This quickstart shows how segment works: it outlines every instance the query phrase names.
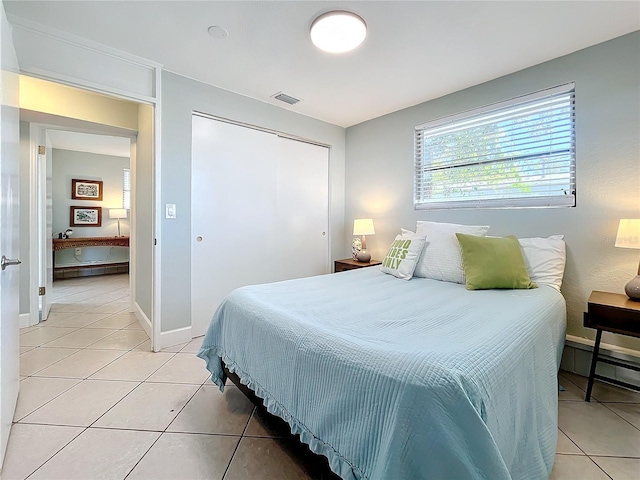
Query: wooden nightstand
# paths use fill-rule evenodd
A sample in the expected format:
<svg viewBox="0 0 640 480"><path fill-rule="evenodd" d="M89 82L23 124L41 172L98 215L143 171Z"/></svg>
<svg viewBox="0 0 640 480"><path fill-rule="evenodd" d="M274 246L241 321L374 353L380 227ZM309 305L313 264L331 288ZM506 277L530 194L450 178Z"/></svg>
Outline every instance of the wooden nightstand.
<svg viewBox="0 0 640 480"><path fill-rule="evenodd" d="M597 330L592 359L588 384L585 401L589 402L595 378L635 390L640 392L640 387L607 377L602 376L595 373L597 361L640 372L640 367L612 360L599 357L599 348L603 331L640 338L640 302L631 301L626 295L606 292L593 291L588 300L588 312L584 314L584 327L593 328Z"/></svg>
<svg viewBox="0 0 640 480"><path fill-rule="evenodd" d="M376 260L372 260L368 263L360 262L352 259L334 260L334 271L335 273L344 271L373 266L379 265L383 262Z"/></svg>

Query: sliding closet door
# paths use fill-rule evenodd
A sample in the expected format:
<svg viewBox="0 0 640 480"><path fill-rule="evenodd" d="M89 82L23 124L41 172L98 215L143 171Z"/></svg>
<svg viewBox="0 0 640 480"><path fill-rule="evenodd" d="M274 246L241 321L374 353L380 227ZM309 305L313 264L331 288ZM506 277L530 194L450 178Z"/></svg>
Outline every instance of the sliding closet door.
<svg viewBox="0 0 640 480"><path fill-rule="evenodd" d="M328 149L305 143L284 139L274 134L193 115L191 214L191 252L192 332L195 337L204 333L216 308L227 294L237 287L325 273L328 267Z"/></svg>
<svg viewBox="0 0 640 480"><path fill-rule="evenodd" d="M279 148L277 178L277 206L276 211L277 251L278 264L272 281L297 278L327 273L328 253L328 148L285 138L279 138Z"/></svg>

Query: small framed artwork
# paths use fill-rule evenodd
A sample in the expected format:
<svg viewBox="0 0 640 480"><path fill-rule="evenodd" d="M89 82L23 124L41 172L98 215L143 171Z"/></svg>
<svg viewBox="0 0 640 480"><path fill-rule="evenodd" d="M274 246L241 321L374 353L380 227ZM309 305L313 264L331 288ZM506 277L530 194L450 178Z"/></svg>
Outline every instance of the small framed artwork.
<svg viewBox="0 0 640 480"><path fill-rule="evenodd" d="M100 227L102 218L102 207L90 207L70 206L70 226Z"/></svg>
<svg viewBox="0 0 640 480"><path fill-rule="evenodd" d="M103 197L103 181L95 180L88 180L72 179L72 199L102 201Z"/></svg>

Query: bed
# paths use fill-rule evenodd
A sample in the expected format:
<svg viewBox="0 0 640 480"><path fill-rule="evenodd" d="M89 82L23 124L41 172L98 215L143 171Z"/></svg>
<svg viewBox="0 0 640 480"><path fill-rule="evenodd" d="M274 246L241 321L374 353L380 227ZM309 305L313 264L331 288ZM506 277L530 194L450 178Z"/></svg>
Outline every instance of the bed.
<svg viewBox="0 0 640 480"><path fill-rule="evenodd" d="M313 452L327 457L332 470L344 479L548 479L553 464L557 435L557 373L565 337L566 315L565 301L558 290L542 284L538 289L467 291L464 285L422 278L405 281L383 273L377 268L365 268L337 274L245 287L233 291L216 311L198 355L205 360L213 382L223 390L226 377L224 367L238 376L241 382L263 399L268 412L284 419Z"/></svg>

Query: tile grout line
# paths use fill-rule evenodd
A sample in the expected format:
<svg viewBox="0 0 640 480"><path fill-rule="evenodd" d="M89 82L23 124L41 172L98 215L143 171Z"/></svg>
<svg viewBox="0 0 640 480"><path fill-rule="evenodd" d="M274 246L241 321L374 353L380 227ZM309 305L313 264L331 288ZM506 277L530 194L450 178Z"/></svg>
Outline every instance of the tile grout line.
<svg viewBox="0 0 640 480"><path fill-rule="evenodd" d="M74 328L75 330L66 334L38 345L20 345L24 347L43 348L74 348L87 349L93 345L108 337L124 330L139 331L144 332L144 329L129 329L128 327L138 322L138 319L120 328L90 327L95 323L105 320L113 316L120 315L122 313L117 313L113 314L110 314L103 318L81 327L73 326L70 327L66 326L44 326L36 325L37 328L20 335L25 335L37 330L39 328ZM77 332L80 330L114 330L114 332L86 346L82 347L47 346L48 344ZM133 347L135 348L142 343L144 343L144 341Z"/></svg>
<svg viewBox="0 0 640 480"><path fill-rule="evenodd" d="M612 478L592 457L626 458L640 458L640 457L625 457L613 455L592 455L586 454L582 448L578 446L576 442L566 433L558 427L572 443L600 469L607 477ZM593 399L597 401L593 404L599 404L604 406L605 408L630 425L634 428L639 429L634 425L626 419L621 416L611 409L606 403L601 401L594 397ZM581 387L572 381L567 377L565 377L559 374L564 379L575 386L584 393ZM633 405L636 403L624 402L607 402L610 403L629 404ZM569 453L564 455L570 455Z"/></svg>
<svg viewBox="0 0 640 480"><path fill-rule="evenodd" d="M71 439L59 449L48 458L39 466L28 475L25 479L26 480L39 470L47 463L51 460L59 453L71 443L81 435L89 428L85 427L84 427L82 431L81 431Z"/></svg>
<svg viewBox="0 0 640 480"><path fill-rule="evenodd" d="M30 415L51 402L71 389L80 384L83 380L79 380L78 382L67 389L61 392L57 395L35 409L24 415L17 420L12 421L12 425L19 424L28 424L28 422L22 422L23 419ZM58 377L34 377L37 378L61 378L68 379L70 378ZM71 379L73 380L77 380L79 379Z"/></svg>
<svg viewBox="0 0 640 480"><path fill-rule="evenodd" d="M558 426L558 430L562 432L576 447L577 448L581 451L584 456L588 456L584 450L565 432Z"/></svg>
<svg viewBox="0 0 640 480"><path fill-rule="evenodd" d="M615 480L596 462L591 457L591 456L587 456L592 463L608 477L610 478L608 479Z"/></svg>
<svg viewBox="0 0 640 480"><path fill-rule="evenodd" d="M194 392L184 404L180 410L160 433L157 438L149 448L140 458L124 478L125 480L149 452L153 446L157 443L164 434L167 433L167 430L175 420L186 407L187 404L193 399L200 389L202 387L198 387ZM176 352L171 358L177 354Z"/></svg>
<svg viewBox="0 0 640 480"><path fill-rule="evenodd" d="M139 384L115 403L101 415L93 422L88 426L91 427L109 412L117 405L121 402L142 385L152 375L172 358L173 358L173 354L170 358L159 367L150 375L143 380L139 382ZM118 380L113 380L116 381Z"/></svg>
<svg viewBox="0 0 640 480"><path fill-rule="evenodd" d="M132 348L127 350L115 349L94 349L88 348L92 345L85 347L48 347L44 345L39 346L35 347L31 350L24 353L28 353L34 350L39 348L58 349L74 349L79 351L75 352L52 363L36 371L29 375L26 375L26 378L39 375L35 375L50 367L69 358L83 350L106 351L115 351L124 352L122 356L125 354L135 350L138 346L147 341L148 340L144 340L137 345ZM44 375L39 377L46 378Z"/></svg>
<svg viewBox="0 0 640 480"><path fill-rule="evenodd" d="M115 331L99 340L83 347L46 347L47 344L58 339L53 339L48 342L41 344L28 351L34 350L37 348L63 348L76 349L77 351L32 373L31 375L27 375L27 378L33 377L38 378L69 378L67 377L47 377L43 376L39 377L34 374L36 374L68 358L69 358L83 350L93 350L122 351L118 349L93 349L89 348L102 340L125 330L137 331L139 329L127 329L127 327L137 322L136 321L117 329L110 329ZM82 312L58 312L64 316L71 317L84 314L105 314L105 316L84 326L78 327L47 326L47 328L74 328L76 329L58 338L62 338L66 336L81 330L91 329L90 326L96 323L121 314L129 309L125 308L116 312L100 312L88 313L91 308ZM21 418L18 422L30 415L51 402L73 388L90 379L89 378L113 363L128 353L135 350L140 345L146 342L149 337L125 351L115 359L97 370L87 377L79 379L77 383L62 392ZM147 379L172 358L176 355L174 353L164 362L158 368L153 371L151 375L141 382L130 382L133 383L137 383L139 384L135 387L88 426L83 432L87 429L92 427L95 423L123 400L131 393L137 389ZM97 307L111 303L116 302L121 299L126 297L128 295L124 295L111 301L97 306ZM46 326L44 325L36 325L37 328L30 331L33 331ZM59 452L59 451L47 460L48 461ZM125 288L119 286L117 289ZM109 290L103 293L108 294ZM78 380L78 378L73 378L73 380ZM84 291L92 290L90 288ZM25 425L30 423L24 422ZM57 310L53 310L54 314ZM127 311L127 314L132 313Z"/></svg>
<svg viewBox="0 0 640 480"><path fill-rule="evenodd" d="M228 472L236 453L243 438L250 422L256 410L256 406L253 404L253 409L242 432L241 436L240 436L236 445L223 474L221 480L224 480Z"/></svg>
<svg viewBox="0 0 640 480"><path fill-rule="evenodd" d="M80 330L89 329L89 325L93 324L119 314L118 312L113 314L108 314L104 317L88 324L80 327L76 326L71 326L39 325L48 320L45 320L34 326L38 327L30 331L19 335L21 336L29 334L42 328L74 328L74 330L65 334L61 336L50 340L46 342L35 346L35 348L41 347L50 348L52 347L45 347L47 344L63 338L76 332ZM116 330L114 334L118 331L123 329L109 329L112 330ZM73 347L59 347L62 348L75 348ZM87 312L82 312L77 314L79 315ZM26 347L33 345L24 345ZM99 340L93 343L97 343Z"/></svg>
<svg viewBox="0 0 640 480"><path fill-rule="evenodd" d="M144 453L127 473L122 480L126 480L131 474L142 460L149 452L153 447L159 441L163 434L162 432L155 432L160 434L158 436L155 440Z"/></svg>
<svg viewBox="0 0 640 480"><path fill-rule="evenodd" d="M29 424L29 422L22 422L21 420L34 413L42 408L48 404L68 391L76 387L84 382L89 380L100 381L123 381L121 380L111 380L95 379L91 379L88 377L86 378L79 379L78 383L77 383L55 397L46 402L28 414L21 418L22 419L14 423ZM112 408L132 392L137 389L142 382L130 381L125 381L123 382L136 383L140 384L133 389L119 401L111 407L93 422L97 421ZM38 377L34 375L33 378L63 378L67 379L78 380L78 378L66 377L46 377L44 376ZM128 352L126 352L114 360L110 363L116 362L115 361L120 358ZM106 366L91 374L92 376L99 371L106 367ZM64 358L66 359L76 354L72 354ZM92 424L91 424L85 428L90 428ZM39 371L41 371L50 367L46 367L43 369ZM65 359L59 360L61 361ZM49 365L51 366L55 364Z"/></svg>
<svg viewBox="0 0 640 480"><path fill-rule="evenodd" d="M68 358L78 352L74 352L74 353L68 355L44 367L37 370L31 374L26 376L28 377L27 378L31 377L45 369L58 363L67 358ZM36 347L30 351L24 353L29 353L34 350L40 348L44 348L42 347ZM46 347L49 348L68 348L66 347ZM81 349L75 349L79 351Z"/></svg>
<svg viewBox="0 0 640 480"><path fill-rule="evenodd" d="M147 383L156 384L154 383L163 384L188 385L199 385L197 384L185 384L169 382L148 382L147 380L157 372L161 368L173 358L177 355L177 352L173 353L172 352L170 357L158 367L148 376L143 380L139 382L135 381L128 381L132 383L136 382L139 383L136 387L129 392L114 404L94 421L90 424L88 428L94 428L95 423L97 422L115 407L136 390L143 384ZM178 413L165 429L162 433L164 433L170 425L184 408L188 402L192 399L200 388L200 385L196 390ZM113 381L124 381L122 380L110 380ZM98 378L93 380L99 380Z"/></svg>
<svg viewBox="0 0 640 480"><path fill-rule="evenodd" d="M633 424L628 420L620 415L615 411L610 408L607 404L607 403L600 403L605 407L611 412L635 429L640 431L640 428ZM618 402L609 402L609 403L613 403L627 405L638 405L638 403Z"/></svg>
<svg viewBox="0 0 640 480"><path fill-rule="evenodd" d="M619 459L623 459L640 460L640 457L636 456L621 455L601 454L594 454L590 455L586 455L592 457L604 458Z"/></svg>
<svg viewBox="0 0 640 480"><path fill-rule="evenodd" d="M611 412L635 429L640 430L639 428L610 408L607 404L611 404L634 405L640 404L640 402L606 402L598 400L596 397L593 397L597 404L603 405L605 407ZM575 386L579 389L584 392L581 387L574 383L567 377L562 376L562 374L558 373L562 378L567 380L567 381ZM615 385L604 382L600 382L608 385L616 387ZM637 393L632 390L627 390L631 392ZM567 401L566 399L562 401ZM635 458L634 456L630 458ZM595 381L594 384L595 387Z"/></svg>

